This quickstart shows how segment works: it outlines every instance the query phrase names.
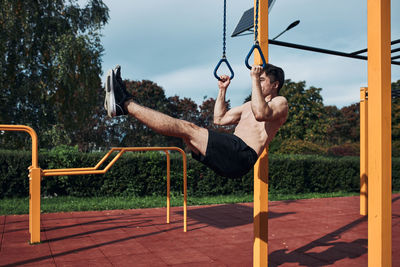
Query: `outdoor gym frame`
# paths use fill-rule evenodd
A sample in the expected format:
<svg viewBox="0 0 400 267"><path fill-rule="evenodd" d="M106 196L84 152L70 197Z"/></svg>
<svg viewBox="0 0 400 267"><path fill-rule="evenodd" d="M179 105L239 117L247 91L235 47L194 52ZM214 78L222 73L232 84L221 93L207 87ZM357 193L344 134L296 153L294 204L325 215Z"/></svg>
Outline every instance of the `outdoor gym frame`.
<svg viewBox="0 0 400 267"><path fill-rule="evenodd" d="M368 68L368 116L361 117L361 138L360 142L361 152L361 185L360 208L361 215L368 215L368 267L392 267L392 231L391 218L392 214L391 201L392 190L391 181L391 92L391 49L390 26L390 0L367 0ZM268 148L266 148L261 155L254 168L254 232L253 255L253 266L268 266ZM258 19L258 39L264 55L268 61L268 0L260 0ZM259 54L255 53L254 64L262 64ZM361 101L360 112L366 111L366 101ZM254 9L258 1L254 0ZM362 88L361 94L365 93Z"/></svg>
<svg viewBox="0 0 400 267"><path fill-rule="evenodd" d="M29 168L29 221L30 243L32 244L40 242L40 209L41 183L42 177L52 176L73 175L105 174L112 166L125 152L144 151L164 151L167 157L167 223L170 223L170 155L168 151L177 151L181 153L183 161L183 180L184 202L183 210L184 216L183 224L185 233L187 230L187 160L185 152L181 149L177 147L127 147L113 148L99 161L95 167L59 169L53 169L41 170L38 164L38 140L36 132L31 127L23 125L0 125L0 131L15 131L26 132L30 134L32 141L32 164ZM104 168L99 170L100 167L112 153L119 151L119 152Z"/></svg>

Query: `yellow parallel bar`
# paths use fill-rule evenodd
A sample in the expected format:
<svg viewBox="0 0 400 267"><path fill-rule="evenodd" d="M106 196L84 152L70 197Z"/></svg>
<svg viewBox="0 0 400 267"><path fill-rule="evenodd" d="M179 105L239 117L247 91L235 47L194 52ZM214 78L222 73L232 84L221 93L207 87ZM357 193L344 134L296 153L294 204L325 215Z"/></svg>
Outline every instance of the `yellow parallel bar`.
<svg viewBox="0 0 400 267"><path fill-rule="evenodd" d="M43 176L47 177L48 176L53 176L74 175L79 175L100 174L105 174L114 164L124 153L126 151L122 149L113 159L103 170L95 170L93 167L93 170L86 170L92 168L77 168L63 169L43 170Z"/></svg>
<svg viewBox="0 0 400 267"><path fill-rule="evenodd" d="M390 0L368 0L368 88L368 104L369 108L368 121L368 209L368 266L373 267L392 267L392 222L391 197L392 193L391 184L391 172L392 168L391 159L391 55L390 18L391 14L390 9Z"/></svg>
<svg viewBox="0 0 400 267"><path fill-rule="evenodd" d="M110 150L95 167L83 168L56 169L48 170L42 170L42 176L53 176L76 175L101 174L105 174L113 165L125 152L146 151L164 151L167 155L167 176L170 177L170 159L168 151L177 151L181 153L183 160L183 168L184 190L184 232L188 231L187 230L187 161L185 152L181 149L177 147L117 147ZM103 170L98 170L98 168L112 153L119 151L119 152ZM171 198L167 197L167 221L169 221L170 207L170 199ZM167 186L167 193L169 196L170 183Z"/></svg>
<svg viewBox="0 0 400 267"><path fill-rule="evenodd" d="M264 267L268 266L268 148L265 148L254 167L254 220L253 224L254 230L253 257L253 266L258 267ZM258 29L258 40L262 51L266 61L268 61L268 0L259 0ZM254 55L254 64L262 64L262 60L257 50ZM254 8L256 8L256 0L254 2ZM254 9L254 16L256 13L256 9Z"/></svg>
<svg viewBox="0 0 400 267"><path fill-rule="evenodd" d="M105 161L115 150L113 149L111 149L96 165L95 167L77 168L56 169L49 169L45 170L45 173L59 172L68 171L76 171L97 170Z"/></svg>
<svg viewBox="0 0 400 267"><path fill-rule="evenodd" d="M5 131L21 131L29 133L31 137L32 141L32 167L35 168L39 168L38 163L38 140L36 132L30 127L29 126L21 125L1 125L0 123L0 130Z"/></svg>
<svg viewBox="0 0 400 267"><path fill-rule="evenodd" d="M364 87L360 89L360 215L367 215L368 199L368 106L367 89L368 88Z"/></svg>

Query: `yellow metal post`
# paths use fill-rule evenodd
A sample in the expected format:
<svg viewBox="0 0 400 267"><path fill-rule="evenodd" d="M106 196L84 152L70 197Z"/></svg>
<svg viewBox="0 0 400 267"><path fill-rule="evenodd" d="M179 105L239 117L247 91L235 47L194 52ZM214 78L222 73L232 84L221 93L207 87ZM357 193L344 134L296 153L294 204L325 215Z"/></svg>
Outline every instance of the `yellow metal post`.
<svg viewBox="0 0 400 267"><path fill-rule="evenodd" d="M182 151L181 151L183 163L183 169L184 169L183 173L183 177L184 189L183 187L184 193L184 232L187 232L187 161L186 154Z"/></svg>
<svg viewBox="0 0 400 267"><path fill-rule="evenodd" d="M268 149L265 149L263 153L262 153L254 167L254 233L253 256L253 266L268 266Z"/></svg>
<svg viewBox="0 0 400 267"><path fill-rule="evenodd" d="M40 242L40 217L41 201L40 197L41 197L40 193L41 183L41 168L30 168L29 173L30 194L29 195L29 220L30 242L32 244Z"/></svg>
<svg viewBox="0 0 400 267"><path fill-rule="evenodd" d="M364 87L360 89L360 215L367 215L368 189L368 105L367 88Z"/></svg>
<svg viewBox="0 0 400 267"><path fill-rule="evenodd" d="M368 203L368 266L373 267L388 267L392 266L391 215L392 217L391 204L391 100L391 66L390 13L390 0L368 0L368 101L369 105L368 128L368 182L369 186Z"/></svg>
<svg viewBox="0 0 400 267"><path fill-rule="evenodd" d="M254 230L253 257L253 266L261 267L268 266L268 149L266 148L261 155L254 167L254 220L253 224ZM259 0L258 19L258 40L265 59L268 60L268 0ZM254 52L254 64L262 64L261 57L256 49ZM256 14L256 7L257 1L255 0L254 3L254 14Z"/></svg>
<svg viewBox="0 0 400 267"><path fill-rule="evenodd" d="M170 155L168 151L165 151L167 158L167 223L170 223Z"/></svg>

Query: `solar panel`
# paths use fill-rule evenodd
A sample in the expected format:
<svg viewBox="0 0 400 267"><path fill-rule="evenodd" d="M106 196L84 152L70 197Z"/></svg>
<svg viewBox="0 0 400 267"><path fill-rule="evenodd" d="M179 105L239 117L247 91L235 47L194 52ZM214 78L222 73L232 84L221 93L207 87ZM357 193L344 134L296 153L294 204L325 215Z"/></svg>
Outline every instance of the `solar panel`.
<svg viewBox="0 0 400 267"><path fill-rule="evenodd" d="M240 20L232 34L231 37L233 37L237 36L246 31L251 30L254 26L254 8L250 8L250 9L245 11L242 16ZM270 12L275 2L275 0L268 0L268 12Z"/></svg>

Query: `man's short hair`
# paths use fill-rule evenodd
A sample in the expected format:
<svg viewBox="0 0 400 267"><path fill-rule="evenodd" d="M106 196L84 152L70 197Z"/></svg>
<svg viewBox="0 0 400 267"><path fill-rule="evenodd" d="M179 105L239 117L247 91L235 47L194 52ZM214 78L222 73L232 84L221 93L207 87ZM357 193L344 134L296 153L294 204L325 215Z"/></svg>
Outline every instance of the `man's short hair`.
<svg viewBox="0 0 400 267"><path fill-rule="evenodd" d="M277 92L279 95L279 92L283 85L285 80L284 73L283 69L281 68L268 63L267 63L265 68L264 69L264 70L269 78L271 83L278 81L278 87Z"/></svg>

